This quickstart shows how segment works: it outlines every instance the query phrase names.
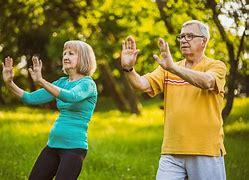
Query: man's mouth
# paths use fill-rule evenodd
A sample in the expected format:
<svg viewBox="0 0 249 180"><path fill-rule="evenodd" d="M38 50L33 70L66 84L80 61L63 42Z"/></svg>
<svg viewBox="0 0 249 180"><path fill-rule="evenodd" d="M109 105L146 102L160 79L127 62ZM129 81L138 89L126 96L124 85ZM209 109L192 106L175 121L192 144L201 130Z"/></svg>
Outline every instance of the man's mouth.
<svg viewBox="0 0 249 180"><path fill-rule="evenodd" d="M181 49L188 48L190 48L190 46L181 46Z"/></svg>

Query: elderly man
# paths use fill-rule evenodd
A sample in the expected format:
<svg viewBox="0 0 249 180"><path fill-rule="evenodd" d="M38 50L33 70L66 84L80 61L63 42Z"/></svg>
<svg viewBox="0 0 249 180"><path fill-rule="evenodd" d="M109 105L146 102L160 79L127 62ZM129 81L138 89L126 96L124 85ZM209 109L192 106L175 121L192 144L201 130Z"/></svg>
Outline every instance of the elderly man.
<svg viewBox="0 0 249 180"><path fill-rule="evenodd" d="M224 160L225 150L223 142L223 122L221 114L224 91L226 68L225 64L218 60L211 59L205 56L205 49L210 37L208 26L197 20L192 20L183 24L181 32L177 39L180 43L180 48L185 59L178 62L174 62L167 43L163 39L159 38L159 44L161 59L156 55L153 56L159 65L154 71L143 76L138 75L134 68L138 51L136 48L135 40L130 36L122 43L121 64L123 69L132 86L136 89L146 92L151 96L154 96L161 92L164 93L165 116L164 131L164 135L159 166L157 173L157 180L173 180L177 179L202 180L222 180L226 179Z"/></svg>

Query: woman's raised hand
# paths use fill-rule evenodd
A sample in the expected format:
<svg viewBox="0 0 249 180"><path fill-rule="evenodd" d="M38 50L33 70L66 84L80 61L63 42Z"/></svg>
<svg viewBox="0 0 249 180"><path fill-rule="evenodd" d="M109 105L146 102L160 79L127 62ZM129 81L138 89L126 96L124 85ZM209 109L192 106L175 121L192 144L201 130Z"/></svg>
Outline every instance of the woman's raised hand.
<svg viewBox="0 0 249 180"><path fill-rule="evenodd" d="M2 63L3 71L2 69L3 80L5 83L9 83L13 81L14 76L13 67L13 59L8 56L9 57L5 58L4 63Z"/></svg>
<svg viewBox="0 0 249 180"><path fill-rule="evenodd" d="M32 57L33 67L28 69L29 73L30 73L31 77L35 83L39 83L43 78L42 77L41 69L42 71L42 61L35 56Z"/></svg>

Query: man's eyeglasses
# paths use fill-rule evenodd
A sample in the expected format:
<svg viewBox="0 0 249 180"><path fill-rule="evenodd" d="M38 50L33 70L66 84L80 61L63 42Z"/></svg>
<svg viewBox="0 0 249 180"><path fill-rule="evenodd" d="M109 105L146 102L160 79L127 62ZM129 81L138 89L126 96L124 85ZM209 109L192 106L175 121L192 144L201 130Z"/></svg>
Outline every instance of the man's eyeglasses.
<svg viewBox="0 0 249 180"><path fill-rule="evenodd" d="M186 41L190 41L197 37L206 38L205 36L201 35L197 35L190 33L186 34L181 34L177 36L177 41L181 42L180 41L184 38Z"/></svg>

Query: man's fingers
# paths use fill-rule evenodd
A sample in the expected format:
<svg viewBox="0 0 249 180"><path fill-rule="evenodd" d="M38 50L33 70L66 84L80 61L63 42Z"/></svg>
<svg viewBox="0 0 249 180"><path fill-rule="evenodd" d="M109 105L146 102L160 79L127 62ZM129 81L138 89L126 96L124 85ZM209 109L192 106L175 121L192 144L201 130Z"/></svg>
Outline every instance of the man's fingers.
<svg viewBox="0 0 249 180"><path fill-rule="evenodd" d="M128 45L126 40L124 44L125 44L125 49L128 49Z"/></svg>
<svg viewBox="0 0 249 180"><path fill-rule="evenodd" d="M136 45L135 40L130 34L127 38L127 41L129 41L129 48L132 49L136 49Z"/></svg>
<svg viewBox="0 0 249 180"><path fill-rule="evenodd" d="M163 38L159 38L159 42L158 42L161 47L162 44L163 46L165 42Z"/></svg>
<svg viewBox="0 0 249 180"><path fill-rule="evenodd" d="M154 54L153 57L159 64L161 64L161 60L160 59L157 55Z"/></svg>
<svg viewBox="0 0 249 180"><path fill-rule="evenodd" d="M134 51L134 56L136 57L140 51L139 49L138 49Z"/></svg>
<svg viewBox="0 0 249 180"><path fill-rule="evenodd" d="M169 52L168 43L166 42L161 38L159 38L158 45L160 49L161 52Z"/></svg>
<svg viewBox="0 0 249 180"><path fill-rule="evenodd" d="M135 49L134 50L136 49L136 44L134 40L131 40L131 49Z"/></svg>
<svg viewBox="0 0 249 180"><path fill-rule="evenodd" d="M165 46L167 54L168 53L170 53L169 46L167 42L165 42Z"/></svg>
<svg viewBox="0 0 249 180"><path fill-rule="evenodd" d="M132 49L132 42L129 38L128 40L128 48L131 49Z"/></svg>
<svg viewBox="0 0 249 180"><path fill-rule="evenodd" d="M168 58L169 57L171 53L170 52L168 43L166 42L161 38L159 38L159 42L158 42L161 54L162 57L164 58Z"/></svg>
<svg viewBox="0 0 249 180"><path fill-rule="evenodd" d="M161 38L159 38L158 43L158 45L161 51L165 46L165 43L163 39Z"/></svg>
<svg viewBox="0 0 249 180"><path fill-rule="evenodd" d="M122 44L122 50L125 50L126 49L125 45L125 41L123 41Z"/></svg>

